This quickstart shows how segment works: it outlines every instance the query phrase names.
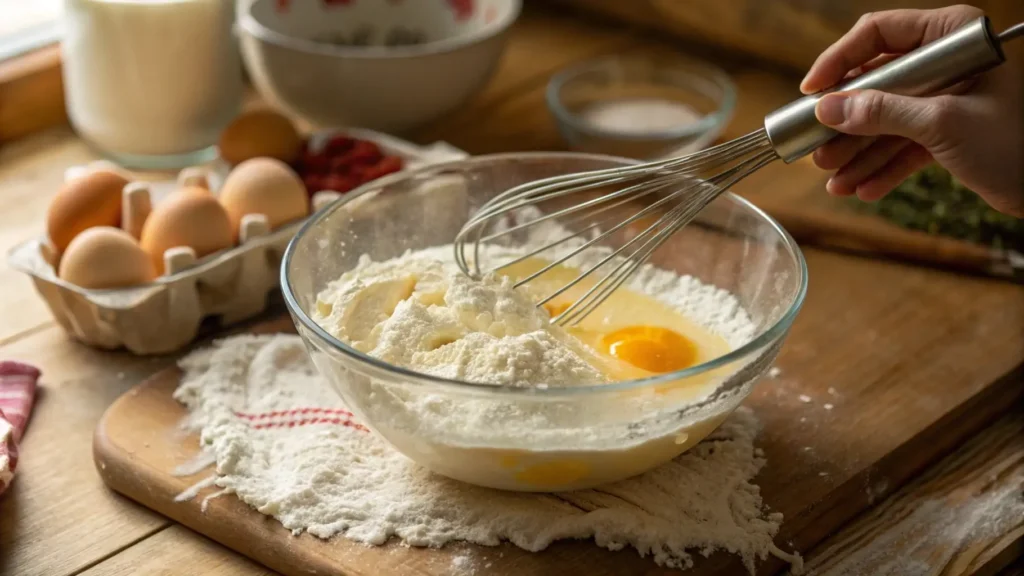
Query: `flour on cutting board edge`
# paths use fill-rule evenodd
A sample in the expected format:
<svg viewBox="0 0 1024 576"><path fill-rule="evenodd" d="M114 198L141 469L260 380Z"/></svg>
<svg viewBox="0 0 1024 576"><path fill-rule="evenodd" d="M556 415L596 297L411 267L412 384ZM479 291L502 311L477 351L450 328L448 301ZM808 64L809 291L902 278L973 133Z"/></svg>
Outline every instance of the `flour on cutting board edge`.
<svg viewBox="0 0 1024 576"><path fill-rule="evenodd" d="M180 361L185 377L173 396L189 408L188 427L201 432L202 457L215 459L216 473L179 497L186 501L212 485L221 489L209 499L230 492L263 514L273 516L296 535L305 532L323 539L339 536L378 546L395 537L410 546L440 547L458 539L490 547L508 541L528 551L538 551L561 539L593 539L597 545L613 550L629 546L663 566L681 568L692 566L694 552L705 555L720 549L740 556L748 570L771 553L800 567L801 559L778 549L773 542L782 520L781 514L767 512L753 479L766 463L762 452L753 445L758 426L751 411L741 408L703 442L671 462L643 475L594 489L552 495L498 491L461 483L429 472L398 453L353 420L337 394L313 367L299 337L292 335L244 336L225 339Z"/></svg>
<svg viewBox="0 0 1024 576"><path fill-rule="evenodd" d="M988 538L995 538L1013 529L1024 515L1024 494L1019 483L1012 483L997 490L987 491L969 498L962 498L962 494L913 503L913 511L894 510L890 516L902 518L894 525L887 525L880 533L874 525L858 529L815 556L806 566L807 574L841 574L845 576L873 576L881 574L895 574L911 576L934 575L936 567L950 566L958 554L963 553L966 544Z"/></svg>

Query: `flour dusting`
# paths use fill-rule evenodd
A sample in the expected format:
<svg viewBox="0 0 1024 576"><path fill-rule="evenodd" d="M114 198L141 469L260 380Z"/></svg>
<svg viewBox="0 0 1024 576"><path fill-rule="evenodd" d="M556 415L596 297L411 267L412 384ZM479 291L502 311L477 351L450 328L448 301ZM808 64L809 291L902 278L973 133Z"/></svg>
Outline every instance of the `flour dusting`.
<svg viewBox="0 0 1024 576"><path fill-rule="evenodd" d="M849 542L840 542L835 549L825 550L808 565L808 574L841 574L845 576L929 576L936 573L936 567L956 566L950 563L956 555L963 552L965 543L998 536L1019 525L1024 515L1024 492L1019 482L1005 487L964 499L939 499L914 502L912 511L892 510L891 514L902 519L897 524L870 538L864 538L862 534L855 534L857 545L852 548Z"/></svg>
<svg viewBox="0 0 1024 576"><path fill-rule="evenodd" d="M455 576L473 576L476 572L476 567L473 558L465 553L453 556L451 563L452 572L453 572Z"/></svg>
<svg viewBox="0 0 1024 576"><path fill-rule="evenodd" d="M480 488L435 475L396 452L354 420L331 387L318 375L297 335L235 336L181 360L184 378L174 397L189 407L189 425L201 431L201 448L216 458L216 484L297 534L305 532L324 539L339 535L376 546L396 536L408 545L438 547L456 539L491 546L506 540L526 550L539 551L559 539L593 539L597 545L614 550L627 546L667 567L688 567L694 554L723 550L739 555L751 571L755 561L777 550L772 542L781 522L781 514L765 512L758 487L751 481L766 462L753 443L757 427L751 411L741 408L702 442L674 460L647 473L597 489L555 494L530 494Z"/></svg>

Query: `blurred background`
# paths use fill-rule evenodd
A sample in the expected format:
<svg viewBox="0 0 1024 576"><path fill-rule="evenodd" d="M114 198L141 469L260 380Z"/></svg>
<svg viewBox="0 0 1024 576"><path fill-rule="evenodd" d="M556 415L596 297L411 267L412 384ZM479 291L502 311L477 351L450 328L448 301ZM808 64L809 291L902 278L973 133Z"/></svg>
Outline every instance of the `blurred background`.
<svg viewBox="0 0 1024 576"><path fill-rule="evenodd" d="M323 127L358 126L398 135L421 145L442 140L473 154L526 150L570 149L644 158L691 152L759 129L765 114L798 96L798 80L822 50L848 30L863 13L899 8L936 8L953 3L940 0L524 0L425 0L416 3L369 0L179 0L180 19L151 18L123 0L0 0L0 144L69 120L76 133L113 158L130 164L136 151L110 134L119 122L128 129L139 122L124 116L130 102L161 100L168 111L157 115L170 124L164 131L171 148L209 148L239 109L268 104L288 114L305 131ZM909 229L949 235L990 246L1024 249L1022 223L989 210L943 171L934 171L915 178L883 203L866 207ZM844 227L834 219L834 202L820 193L825 175L808 165L798 170L773 165L735 189L768 207L798 235L805 227L820 242L820 230ZM116 75L134 67L143 72L158 69L184 80L150 98L141 85L136 92ZM974 0L999 29L1024 19L1024 0ZM143 44L149 37L190 40L174 48ZM791 214L796 204L821 208L825 218ZM248 81L243 88L229 72L244 66ZM180 64L185 49L192 61L204 61L205 70ZM787 196L777 191L780 178L791 184ZM1019 57L1022 44L1007 47ZM988 255L973 255L987 267Z"/></svg>
<svg viewBox="0 0 1024 576"><path fill-rule="evenodd" d="M646 25L679 37L727 47L799 69L806 69L820 51L850 27L862 13L899 8L934 8L957 3L939 0L775 0L768 2L753 0L720 0L713 2L698 0L635 0L628 2L616 0L527 0L527 6L559 4L624 22ZM57 41L64 0L0 0L0 60ZM1006 24L1019 20L1024 11L1024 3L1017 0L974 0L971 4L983 9L998 23Z"/></svg>

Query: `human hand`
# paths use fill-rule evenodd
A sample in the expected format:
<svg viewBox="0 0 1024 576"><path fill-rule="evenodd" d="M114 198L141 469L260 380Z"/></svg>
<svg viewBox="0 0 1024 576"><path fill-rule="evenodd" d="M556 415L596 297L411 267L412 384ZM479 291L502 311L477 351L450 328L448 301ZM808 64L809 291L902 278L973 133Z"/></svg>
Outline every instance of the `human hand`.
<svg viewBox="0 0 1024 576"><path fill-rule="evenodd" d="M825 187L832 194L842 196L856 195L867 202L880 199L908 176L934 160L998 211L1024 218L1024 77L1020 63L1010 62L937 96L907 97L874 90L839 92L822 96L815 109L818 120L843 134L816 150L812 158L819 168L836 171ZM962 5L933 10L894 10L864 15L852 29L820 55L799 86L804 93L814 93L883 64L902 54L943 36L984 15L980 9Z"/></svg>

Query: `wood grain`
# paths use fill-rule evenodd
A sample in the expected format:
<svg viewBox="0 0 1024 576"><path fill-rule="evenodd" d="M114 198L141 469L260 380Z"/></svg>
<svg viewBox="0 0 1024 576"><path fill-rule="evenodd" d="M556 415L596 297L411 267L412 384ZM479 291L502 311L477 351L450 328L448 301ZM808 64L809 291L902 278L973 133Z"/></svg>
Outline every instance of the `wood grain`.
<svg viewBox="0 0 1024 576"><path fill-rule="evenodd" d="M140 378L168 365L172 359L144 359L121 353L99 352L70 342L59 327L50 327L4 347L0 353L4 359L15 359L31 363L42 368L41 390L21 444L21 456L15 480L0 500L0 574L32 576L51 576L75 572L103 555L117 550L167 524L167 520L109 492L96 475L90 456L91 434L97 420L109 404Z"/></svg>
<svg viewBox="0 0 1024 576"><path fill-rule="evenodd" d="M218 544L179 525L171 525L120 553L82 572L80 576L132 576L142 574L152 576L272 576L276 573L254 563L239 555L232 553Z"/></svg>
<svg viewBox="0 0 1024 576"><path fill-rule="evenodd" d="M479 95L459 110L408 135L414 141L425 144L438 140L446 140L458 146L450 137L481 123L491 127L502 125L487 112L506 101L547 82L551 74L568 65L619 51L637 43L637 32L606 27L597 27L568 18L528 8L516 25L513 38L508 44L493 78ZM507 143L503 150L539 150L544 148L519 148L513 143ZM543 113L544 105L541 97L537 111ZM501 138L494 138L495 143L502 143Z"/></svg>
<svg viewBox="0 0 1024 576"><path fill-rule="evenodd" d="M50 46L0 63L0 145L43 129L66 122L67 118L64 104L63 85L60 60L60 50L58 46Z"/></svg>
<svg viewBox="0 0 1024 576"><path fill-rule="evenodd" d="M995 573L1024 553L1024 516L1020 512L1024 495L1024 445L1019 441L1024 435L1024 409L1019 408L1000 420L887 500L863 515L839 534L829 539L806 561L807 574L814 575L868 576L878 574L925 574L949 576Z"/></svg>
<svg viewBox="0 0 1024 576"><path fill-rule="evenodd" d="M17 478L0 500L0 574L49 576L73 573L167 526L169 521L108 491L96 473L91 456L92 435L97 421L112 402L140 380L175 363L179 356L138 357L129 353L96 350L71 341L57 325L50 325L0 348L0 358L26 361L43 369L42 387L22 444ZM236 333L267 320L265 315L233 327ZM273 306L267 314L280 315L283 309ZM208 339L197 342L195 346L208 345Z"/></svg>
<svg viewBox="0 0 1024 576"><path fill-rule="evenodd" d="M65 169L72 165L85 163L97 157L65 127L44 132L0 149L0 253L4 257L0 265L0 284L3 288L4 296L0 301L0 343L10 340L21 332L52 321L44 301L36 294L29 277L11 269L6 260L6 254L15 244L44 233L44 215L50 200L62 184Z"/></svg>
<svg viewBox="0 0 1024 576"><path fill-rule="evenodd" d="M679 0L638 0L631 2L612 0L560 0L565 4L618 21L657 29L683 39L708 43L802 71L807 69L821 52L850 28L863 13L902 8L931 9L949 5L945 0L864 0L841 2L830 0L776 0L769 2L758 0L683 1ZM999 28L1024 20L1024 5L1017 0L976 0L969 3L986 11Z"/></svg>

